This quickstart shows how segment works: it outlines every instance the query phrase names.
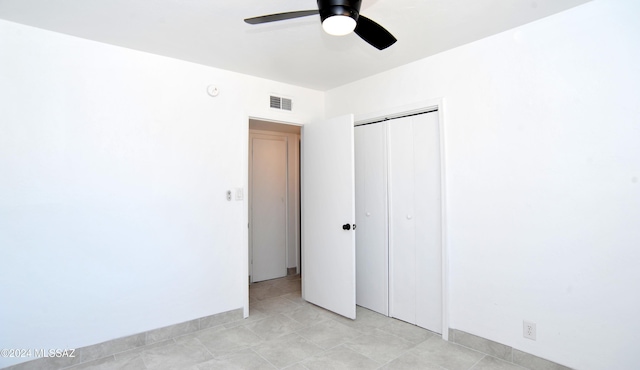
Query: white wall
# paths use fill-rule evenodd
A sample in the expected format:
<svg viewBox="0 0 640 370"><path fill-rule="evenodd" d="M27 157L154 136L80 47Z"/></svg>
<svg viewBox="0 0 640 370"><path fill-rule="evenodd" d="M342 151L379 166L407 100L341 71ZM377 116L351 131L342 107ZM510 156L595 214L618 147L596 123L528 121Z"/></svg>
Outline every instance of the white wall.
<svg viewBox="0 0 640 370"><path fill-rule="evenodd" d="M443 97L445 101L446 190L450 281L450 327L473 333L577 369L633 369L640 363L640 321L637 316L640 311L640 156L640 3L635 0L597 0L557 15L327 92L327 117L351 112L364 115L418 101ZM522 338L522 320L537 322L537 342Z"/></svg>
<svg viewBox="0 0 640 370"><path fill-rule="evenodd" d="M226 202L225 190L247 186L248 116L302 123L324 116L324 93L269 81L0 21L0 252L0 348L75 348L245 306L247 302L247 212L245 202ZM284 115L268 108L269 93L275 92L296 99L296 113ZM215 82L221 94L215 99L206 95L206 86ZM0 358L0 368L15 363L15 359Z"/></svg>

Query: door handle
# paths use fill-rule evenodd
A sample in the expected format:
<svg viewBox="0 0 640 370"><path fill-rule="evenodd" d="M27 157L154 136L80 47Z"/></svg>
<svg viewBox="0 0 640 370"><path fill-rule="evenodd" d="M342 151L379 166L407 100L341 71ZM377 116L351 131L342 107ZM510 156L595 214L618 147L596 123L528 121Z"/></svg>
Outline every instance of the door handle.
<svg viewBox="0 0 640 370"><path fill-rule="evenodd" d="M352 226L351 225L347 223L348 224L344 224L342 227L343 230L351 230L352 227L353 229L354 231L356 228L356 224L352 224L354 225Z"/></svg>

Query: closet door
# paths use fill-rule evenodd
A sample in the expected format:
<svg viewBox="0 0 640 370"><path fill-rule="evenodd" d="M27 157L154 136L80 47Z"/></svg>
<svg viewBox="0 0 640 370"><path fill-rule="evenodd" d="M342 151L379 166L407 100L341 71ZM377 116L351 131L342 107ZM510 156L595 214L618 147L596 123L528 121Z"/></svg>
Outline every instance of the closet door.
<svg viewBox="0 0 640 370"><path fill-rule="evenodd" d="M390 302L390 315L438 333L442 332L442 295L441 234L440 155L437 113L428 113L394 120L388 122L389 194Z"/></svg>
<svg viewBox="0 0 640 370"><path fill-rule="evenodd" d="M356 221L356 301L358 305L388 316L388 267L387 202L386 186L387 182L386 164L386 122L368 125L356 126L355 131Z"/></svg>

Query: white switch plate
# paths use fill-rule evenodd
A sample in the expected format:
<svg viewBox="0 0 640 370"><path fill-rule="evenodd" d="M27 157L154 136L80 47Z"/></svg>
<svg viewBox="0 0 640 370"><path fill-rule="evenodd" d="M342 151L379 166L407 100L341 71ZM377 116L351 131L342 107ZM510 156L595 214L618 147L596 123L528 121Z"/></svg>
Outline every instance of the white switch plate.
<svg viewBox="0 0 640 370"><path fill-rule="evenodd" d="M236 188L235 191L235 198L238 202L239 201L244 199L244 195L243 188Z"/></svg>

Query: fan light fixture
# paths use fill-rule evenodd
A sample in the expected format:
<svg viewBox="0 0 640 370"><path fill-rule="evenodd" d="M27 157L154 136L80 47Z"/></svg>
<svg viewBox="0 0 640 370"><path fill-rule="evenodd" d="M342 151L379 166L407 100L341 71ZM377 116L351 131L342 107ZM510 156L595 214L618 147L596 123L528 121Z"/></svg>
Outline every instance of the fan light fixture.
<svg viewBox="0 0 640 370"><path fill-rule="evenodd" d="M397 40L392 34L383 27L374 21L366 17L359 14L362 0L317 0L318 10L304 10L272 14L244 19L246 23L254 25L297 18L315 15L320 15L322 26L325 32L331 35L341 36L353 32L366 42L379 50L383 50L394 44Z"/></svg>
<svg viewBox="0 0 640 370"><path fill-rule="evenodd" d="M354 18L344 15L334 15L327 18L322 22L322 26L325 32L331 35L336 36L343 36L353 32L356 26L356 22Z"/></svg>

